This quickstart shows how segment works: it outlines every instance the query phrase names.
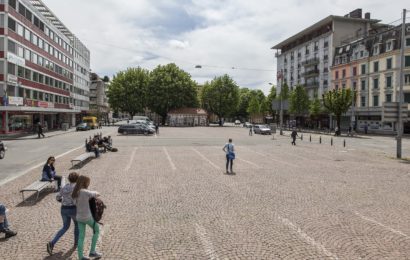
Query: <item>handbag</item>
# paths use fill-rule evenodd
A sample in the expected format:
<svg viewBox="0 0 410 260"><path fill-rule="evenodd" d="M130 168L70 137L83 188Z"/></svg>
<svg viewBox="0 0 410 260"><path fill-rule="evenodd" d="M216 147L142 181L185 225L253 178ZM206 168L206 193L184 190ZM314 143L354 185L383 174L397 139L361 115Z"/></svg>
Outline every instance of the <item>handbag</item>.
<svg viewBox="0 0 410 260"><path fill-rule="evenodd" d="M230 152L228 153L228 157L230 160L234 160L235 158L235 153L234 152Z"/></svg>

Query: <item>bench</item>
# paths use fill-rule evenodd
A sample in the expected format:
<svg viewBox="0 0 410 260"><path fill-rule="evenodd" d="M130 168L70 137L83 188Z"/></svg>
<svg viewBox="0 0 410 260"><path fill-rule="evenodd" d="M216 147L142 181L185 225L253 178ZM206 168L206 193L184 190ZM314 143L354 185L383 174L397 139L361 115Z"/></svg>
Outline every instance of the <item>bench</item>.
<svg viewBox="0 0 410 260"><path fill-rule="evenodd" d="M36 181L33 183L21 190L20 191L22 195L23 202L25 201L24 194L24 192L28 192L26 191L33 192L37 192L36 200L38 200L39 194L41 191L50 186L50 184L52 184L55 182L53 181Z"/></svg>
<svg viewBox="0 0 410 260"><path fill-rule="evenodd" d="M88 159L88 158L95 157L95 153L93 152L87 152L83 154L82 154L71 160L72 166L74 166L74 162L79 163L81 163Z"/></svg>

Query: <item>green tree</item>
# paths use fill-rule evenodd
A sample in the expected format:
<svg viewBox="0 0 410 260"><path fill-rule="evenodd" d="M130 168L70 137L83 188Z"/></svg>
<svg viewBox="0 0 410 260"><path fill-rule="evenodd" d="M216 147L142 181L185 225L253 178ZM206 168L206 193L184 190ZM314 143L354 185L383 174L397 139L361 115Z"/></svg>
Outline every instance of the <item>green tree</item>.
<svg viewBox="0 0 410 260"><path fill-rule="evenodd" d="M248 108L251 97L251 93L249 89L247 88L240 88L239 91L239 103L238 108L235 114L235 116L243 120L246 120L249 116L249 114L247 110Z"/></svg>
<svg viewBox="0 0 410 260"><path fill-rule="evenodd" d="M337 126L340 130L340 126L341 116L342 114L346 113L352 104L352 94L354 94L351 89L335 89L333 90L328 92L324 94L323 95L323 104L324 106L327 110L335 115L337 123Z"/></svg>
<svg viewBox="0 0 410 260"><path fill-rule="evenodd" d="M309 97L304 87L300 85L297 85L295 89L291 92L290 96L290 100L289 108L290 112L296 114L297 116L301 116L302 115L308 110L309 106Z"/></svg>
<svg viewBox="0 0 410 260"><path fill-rule="evenodd" d="M252 96L250 101L249 104L247 111L250 115L253 122L253 117L254 117L260 114L261 112L261 104L258 99L257 96Z"/></svg>
<svg viewBox="0 0 410 260"><path fill-rule="evenodd" d="M219 121L221 122L221 119L227 116L233 115L237 109L239 102L239 89L238 85L234 82L232 78L225 74L226 75L214 78L210 83L206 82L202 90L201 98L201 102L206 110L213 113L218 116Z"/></svg>
<svg viewBox="0 0 410 260"><path fill-rule="evenodd" d="M309 109L309 114L313 117L315 118L316 117L322 112L322 107L321 100L319 98L315 98L310 104Z"/></svg>
<svg viewBox="0 0 410 260"><path fill-rule="evenodd" d="M149 71L138 67L136 68L130 68L124 71L118 72L113 78L109 86L107 95L109 99L109 103L111 108L115 111L119 111L129 113L131 117L139 112L143 112L146 105L146 95L148 87L149 77Z"/></svg>
<svg viewBox="0 0 410 260"><path fill-rule="evenodd" d="M281 98L283 100L288 100L289 96L289 88L287 84L288 83L284 83L281 88L281 91L279 95L278 96L279 100Z"/></svg>
<svg viewBox="0 0 410 260"><path fill-rule="evenodd" d="M182 70L177 66L172 63L164 66L158 65L151 73L147 95L148 105L149 109L162 117L162 122L164 125L169 111L173 109L185 107L198 107L197 84L193 81L188 73Z"/></svg>
<svg viewBox="0 0 410 260"><path fill-rule="evenodd" d="M268 111L272 116L275 112L272 107L272 103L276 98L276 86L272 85L272 86L270 90L269 94L266 98L266 105L268 109Z"/></svg>
<svg viewBox="0 0 410 260"><path fill-rule="evenodd" d="M266 97L262 90L258 89L251 91L251 95L256 97L258 101L259 105L259 114L266 114L264 113L268 112L268 106L266 104Z"/></svg>

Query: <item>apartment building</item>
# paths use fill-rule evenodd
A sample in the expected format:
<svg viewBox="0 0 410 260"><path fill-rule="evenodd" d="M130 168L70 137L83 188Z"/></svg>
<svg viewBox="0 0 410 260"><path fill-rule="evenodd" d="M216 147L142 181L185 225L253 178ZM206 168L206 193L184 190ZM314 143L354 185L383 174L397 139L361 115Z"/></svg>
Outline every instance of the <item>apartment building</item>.
<svg viewBox="0 0 410 260"><path fill-rule="evenodd" d="M385 133L394 133L397 129L396 120L389 118L384 118L383 111L392 102L399 102L398 98L400 79L400 66L401 60L400 56L401 42L401 26L373 30L367 37L362 37L354 40L349 43L338 46L335 50L334 64L331 69L332 78L332 89L345 88L353 88L356 92L356 97L353 108L348 112L344 119L345 125L351 120L355 123L357 129L363 131L366 125L370 132ZM410 25L407 25L405 36L405 61L404 102L410 103ZM410 127L407 122L404 129L408 131Z"/></svg>
<svg viewBox="0 0 410 260"><path fill-rule="evenodd" d="M0 134L9 134L32 131L38 123L49 129L59 129L63 123L70 125L76 124L76 115L87 112L89 105L88 93L89 89L89 63L90 53L86 48L51 11L41 0L0 0ZM81 76L85 81L79 82L75 76Z"/></svg>
<svg viewBox="0 0 410 260"><path fill-rule="evenodd" d="M271 49L276 50L277 66L278 74L282 77L278 77L277 84L277 90L279 94L282 85L287 84L291 90L297 85L303 85L306 89L310 98L319 97L329 89L332 80L330 70L333 63L334 52L335 48L348 39L352 38L365 34L370 30L374 28L383 27L379 20L371 19L370 13L366 13L363 18L361 9L357 9L344 16L339 16L331 15L325 18L294 35L273 46Z"/></svg>

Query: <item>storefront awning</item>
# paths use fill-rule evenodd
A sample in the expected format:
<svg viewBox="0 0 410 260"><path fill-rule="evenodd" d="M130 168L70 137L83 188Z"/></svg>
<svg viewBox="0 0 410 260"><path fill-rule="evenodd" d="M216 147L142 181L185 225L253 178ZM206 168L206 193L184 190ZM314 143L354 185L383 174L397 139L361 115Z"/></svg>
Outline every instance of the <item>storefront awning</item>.
<svg viewBox="0 0 410 260"><path fill-rule="evenodd" d="M0 106L0 111L19 112L27 112L52 113L73 113L77 114L82 112L78 110L67 109L49 108L36 107L20 106L19 106Z"/></svg>

